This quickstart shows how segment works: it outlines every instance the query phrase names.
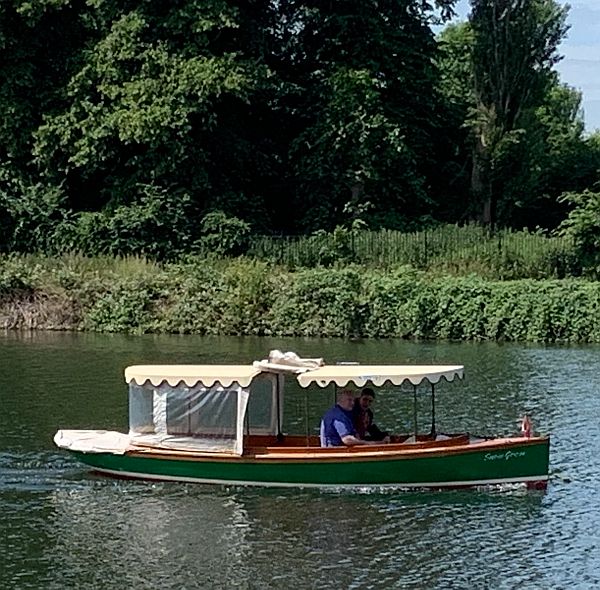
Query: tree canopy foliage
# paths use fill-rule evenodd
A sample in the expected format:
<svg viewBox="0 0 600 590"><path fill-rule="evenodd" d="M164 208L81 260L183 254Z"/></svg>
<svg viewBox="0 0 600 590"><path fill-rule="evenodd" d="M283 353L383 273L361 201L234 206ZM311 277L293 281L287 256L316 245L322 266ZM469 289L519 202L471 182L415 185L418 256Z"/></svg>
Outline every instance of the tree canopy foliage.
<svg viewBox="0 0 600 590"><path fill-rule="evenodd" d="M460 222L478 218L505 225L556 228L576 201L559 198L560 194L593 188L600 166L600 142L584 136L579 93L561 83L553 68L566 27L566 11L553 0L473 0L469 23L448 26L437 39L430 26L450 18L455 0L250 0L174 0L167 2L100 0L5 0L0 6L0 246L5 250L79 251L90 253L142 253L162 258L188 252L213 238L216 219L230 229L238 250L248 233L307 233L360 222L372 228L411 229L438 222Z"/></svg>

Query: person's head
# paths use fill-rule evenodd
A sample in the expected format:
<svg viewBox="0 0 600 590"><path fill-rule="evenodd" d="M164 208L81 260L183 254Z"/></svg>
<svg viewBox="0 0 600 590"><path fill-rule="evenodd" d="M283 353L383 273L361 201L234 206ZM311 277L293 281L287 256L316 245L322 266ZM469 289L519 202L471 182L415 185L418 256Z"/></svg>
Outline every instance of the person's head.
<svg viewBox="0 0 600 590"><path fill-rule="evenodd" d="M337 404L341 407L346 410L352 410L354 403L354 395L352 391L348 389L343 389L338 391L336 399Z"/></svg>
<svg viewBox="0 0 600 590"><path fill-rule="evenodd" d="M361 393L359 398L359 402L362 409L365 410L369 408L373 402L375 398L375 394L372 388L364 388Z"/></svg>

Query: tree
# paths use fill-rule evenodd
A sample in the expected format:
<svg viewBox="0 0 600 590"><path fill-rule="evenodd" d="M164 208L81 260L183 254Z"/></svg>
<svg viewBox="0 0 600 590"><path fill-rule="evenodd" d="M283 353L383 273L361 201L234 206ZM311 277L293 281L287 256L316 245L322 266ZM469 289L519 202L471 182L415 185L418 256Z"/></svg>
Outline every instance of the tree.
<svg viewBox="0 0 600 590"><path fill-rule="evenodd" d="M472 28L468 22L449 24L438 36L438 49L437 62L440 75L438 85L442 100L444 126L441 130L437 141L440 151L437 179L438 183L437 191L441 218L451 222L472 220L477 214L470 195L470 172L472 161L471 143L467 121L475 105L472 62L473 46L474 42Z"/></svg>
<svg viewBox="0 0 600 590"><path fill-rule="evenodd" d="M528 116L521 119L520 124L524 131L520 140L505 156L513 159L510 167L506 158L503 168L497 171L504 174L496 183L503 190L497 204L497 220L515 228L530 227L555 228L567 214L566 201L559 201L558 196L566 191L581 191L595 183L600 165L593 138L584 138L580 92L562 83L557 73L553 71L549 74L539 106L530 109ZM467 162L473 158L470 148L472 142L467 135L470 114L476 111L476 102L472 64L474 44L473 32L470 22L449 25L438 37L439 53L440 86L447 112L448 129L445 134L449 147L443 160L444 176L453 189L453 197L448 202L453 208L453 220L459 219L461 207L470 216L480 216L480 204L468 200Z"/></svg>
<svg viewBox="0 0 600 590"><path fill-rule="evenodd" d="M561 7L553 0L471 0L472 11L470 21L474 36L473 63L475 107L469 120L473 133L472 175L471 186L473 196L482 206L481 221L492 226L496 223L497 206L503 192L506 179L516 176L523 159L519 154L526 140L528 123L541 104L551 76L552 67L560 60L557 49L567 30L566 22L567 8Z"/></svg>
<svg viewBox="0 0 600 590"><path fill-rule="evenodd" d="M401 227L431 210L429 187L430 174L435 167L431 155L440 112L435 84L437 71L432 61L437 48L429 25L434 13L433 3L399 0L331 2L298 0L282 3L282 22L287 24L281 34L283 50L276 71L285 85L279 104L290 131L289 167L294 179L292 187L303 229L332 228L360 209L373 226ZM454 0L442 4L449 11Z"/></svg>
<svg viewBox="0 0 600 590"><path fill-rule="evenodd" d="M64 179L69 183L73 206L77 209L127 203L136 197L136 186L154 182L166 188L185 188L194 195L201 208L213 188L211 149L215 131L223 124L219 117L224 104L234 110L247 103L260 82L261 68L236 53L235 48L224 47L218 33L238 26L236 10L224 2L189 1L169 3L169 7L152 3L134 2L131 10L115 13L106 9L95 14L103 34L84 51L80 69L70 78L62 110L50 115L36 133L35 156L49 178Z"/></svg>
<svg viewBox="0 0 600 590"><path fill-rule="evenodd" d="M81 3L72 6L68 0L39 0L35 2L20 0L4 0L0 5L0 250L14 248L37 248L42 246L46 235L62 218L61 211L66 199L60 183L50 187L40 179L32 160L33 135L47 113L51 113L60 101L66 82L77 67L78 56L88 32Z"/></svg>
<svg viewBox="0 0 600 590"><path fill-rule="evenodd" d="M433 211L432 189L439 175L438 142L445 117L436 83L438 75L433 59L437 50L429 25L435 18L448 18L455 0L320 1L316 0L175 0L165 3L142 0L72 2L68 0L8 0L0 6L0 46L5 54L0 64L0 208L9 215L0 222L12 248L47 249L75 243L84 250L86 232L102 227L112 248L122 253L128 244L116 232L133 236L131 246L152 253L163 253L171 244L161 236L161 245L141 244L164 230L150 218L167 210L180 232L194 232L207 211L220 210L262 229L311 230L369 216L374 226L405 227ZM199 236L183 235L174 246L181 249ZM29 208L36 214L26 219ZM164 208L157 206L169 196Z"/></svg>

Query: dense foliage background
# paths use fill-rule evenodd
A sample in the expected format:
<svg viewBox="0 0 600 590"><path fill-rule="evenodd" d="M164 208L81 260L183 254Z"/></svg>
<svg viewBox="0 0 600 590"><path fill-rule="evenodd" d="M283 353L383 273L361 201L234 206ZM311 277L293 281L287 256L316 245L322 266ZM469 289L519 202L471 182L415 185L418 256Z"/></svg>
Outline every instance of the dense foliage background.
<svg viewBox="0 0 600 590"><path fill-rule="evenodd" d="M61 253L74 250L88 254L140 254L169 259L212 249L228 253L243 253L249 234L332 232L336 227L409 230L474 220L496 227L560 229L593 250L598 218L599 135L585 136L578 92L562 84L554 68L559 43L567 31L567 12L552 0L472 0L470 22L445 27L436 37L431 27L449 18L454 0L243 0L169 0L3 0L0 11L0 251Z"/></svg>

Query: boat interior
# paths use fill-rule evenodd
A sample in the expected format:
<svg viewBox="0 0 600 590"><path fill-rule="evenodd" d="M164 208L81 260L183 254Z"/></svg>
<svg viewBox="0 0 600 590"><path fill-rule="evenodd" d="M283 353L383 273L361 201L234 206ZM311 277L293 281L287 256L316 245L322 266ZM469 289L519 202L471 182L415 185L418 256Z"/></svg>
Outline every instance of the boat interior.
<svg viewBox="0 0 600 590"><path fill-rule="evenodd" d="M306 452L307 447L312 452L316 451L324 453L340 452L340 447L321 448L319 436L285 435L275 436L251 435L245 437L244 444L245 453L252 454L259 452L267 452L271 451L282 452ZM431 447L444 447L468 444L470 439L469 435L465 433L448 435L440 434L436 436L426 435L418 435L416 441L414 435L394 435L390 443L385 443L370 445L368 450L387 450L410 447L412 449L417 449ZM367 450L363 444L344 448L349 452Z"/></svg>
<svg viewBox="0 0 600 590"><path fill-rule="evenodd" d="M414 435L393 435L390 443L373 444L368 446L360 445L345 447L321 447L319 436L291 435L245 435L243 455L247 456L275 454L299 454L308 452L322 454L338 453L342 450L349 453L371 451L397 451L402 449L413 450L432 448L444 448L469 444L475 440L467 433L439 434L434 436L420 433L415 440ZM137 436L130 439L130 447L140 450L147 449L180 452L210 452L215 450L207 446L199 447L198 437L187 435L188 436L177 435L159 439L153 436ZM483 441L481 437L475 441ZM201 437L206 441L206 435Z"/></svg>

